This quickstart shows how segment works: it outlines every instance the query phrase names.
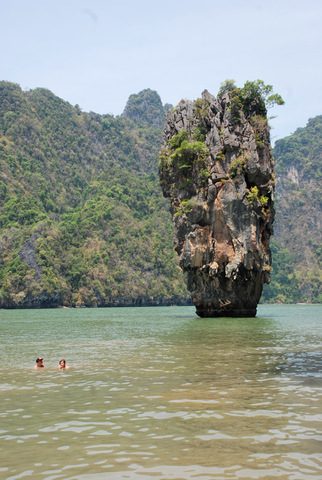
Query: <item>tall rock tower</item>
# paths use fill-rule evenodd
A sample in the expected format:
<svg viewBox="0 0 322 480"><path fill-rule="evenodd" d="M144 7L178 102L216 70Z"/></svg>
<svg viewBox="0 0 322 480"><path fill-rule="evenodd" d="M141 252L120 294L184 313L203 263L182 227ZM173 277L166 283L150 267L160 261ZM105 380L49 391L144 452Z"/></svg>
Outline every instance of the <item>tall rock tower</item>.
<svg viewBox="0 0 322 480"><path fill-rule="evenodd" d="M216 98L205 90L197 101L182 100L168 115L164 136L164 144L160 154L160 180L164 196L170 199L171 211L175 228L175 248L180 257L180 266L186 274L188 288L198 315L202 317L233 316L255 316L264 283L269 281L271 262L269 244L274 216L273 200L274 188L274 164L272 156L266 106L270 103L284 103L279 95L270 95L272 88L259 81L246 83L243 88L237 88L232 82L227 81Z"/></svg>

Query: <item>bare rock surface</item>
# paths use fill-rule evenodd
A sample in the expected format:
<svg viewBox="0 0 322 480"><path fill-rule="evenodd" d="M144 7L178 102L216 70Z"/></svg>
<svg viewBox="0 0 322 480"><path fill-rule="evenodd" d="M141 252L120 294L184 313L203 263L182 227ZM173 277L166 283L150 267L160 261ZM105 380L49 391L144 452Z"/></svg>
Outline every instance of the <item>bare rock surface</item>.
<svg viewBox="0 0 322 480"><path fill-rule="evenodd" d="M164 136L164 143L160 156L160 180L164 196L169 197L175 230L175 247L180 259L180 266L186 274L188 288L198 315L204 317L229 316L255 316L264 283L269 281L271 262L269 244L274 216L273 200L274 188L274 165L271 150L265 103L262 97L242 95L242 89L230 89L215 97L205 90L197 101L182 100L168 115Z"/></svg>

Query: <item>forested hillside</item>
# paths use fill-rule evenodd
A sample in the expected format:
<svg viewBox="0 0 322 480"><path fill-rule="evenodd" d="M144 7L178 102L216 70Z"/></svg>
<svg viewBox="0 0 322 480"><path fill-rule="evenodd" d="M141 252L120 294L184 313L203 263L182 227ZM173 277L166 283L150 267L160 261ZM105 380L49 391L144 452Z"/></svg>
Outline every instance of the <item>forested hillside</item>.
<svg viewBox="0 0 322 480"><path fill-rule="evenodd" d="M277 180L276 199L275 239L272 244L273 262L273 270L272 281L265 291L264 300L287 302L322 302L322 271L321 267L322 255L321 207L322 203L322 116L318 116L308 121L307 127L297 129L295 133L281 140L277 141L274 150L276 161Z"/></svg>
<svg viewBox="0 0 322 480"><path fill-rule="evenodd" d="M173 248L172 227L168 216L167 205L160 192L157 169L157 160L161 137L160 125L164 120L164 110L158 94L148 89L142 93L148 111L149 101L153 106L153 115L156 125L147 124L146 119L132 118L126 112L135 112L137 105L128 104L123 117L85 113L44 89L23 92L18 85L0 82L0 305L10 307L74 305L80 306L160 304L184 302L188 298Z"/></svg>
<svg viewBox="0 0 322 480"><path fill-rule="evenodd" d="M24 92L17 84L0 81L0 307L138 305L182 303L189 299L173 247L173 230L167 203L162 197L158 175L158 158L165 115L170 106L162 104L158 93L148 89L130 97L121 117L82 112L78 106L73 106L43 88ZM320 289L321 280L318 262L321 258L320 227L321 195L322 117L318 117L291 136L277 142L275 149L278 177L272 283L266 288L263 299L267 301L322 301Z"/></svg>

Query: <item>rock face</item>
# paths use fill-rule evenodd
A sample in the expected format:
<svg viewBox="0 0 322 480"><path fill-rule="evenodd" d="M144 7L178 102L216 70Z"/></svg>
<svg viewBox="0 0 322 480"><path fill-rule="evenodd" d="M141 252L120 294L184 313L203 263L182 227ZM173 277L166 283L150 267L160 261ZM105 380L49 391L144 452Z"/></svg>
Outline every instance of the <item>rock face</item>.
<svg viewBox="0 0 322 480"><path fill-rule="evenodd" d="M205 90L197 101L182 100L168 115L164 136L164 144L160 156L160 180L164 196L170 198L171 210L175 227L175 248L180 257L180 264L187 277L187 285L198 315L202 317L231 316L255 316L264 283L268 283L271 266L271 258L269 244L274 216L273 200L274 184L274 166L270 145L269 128L267 122L265 101L260 94L246 94L242 89L228 88L215 97Z"/></svg>

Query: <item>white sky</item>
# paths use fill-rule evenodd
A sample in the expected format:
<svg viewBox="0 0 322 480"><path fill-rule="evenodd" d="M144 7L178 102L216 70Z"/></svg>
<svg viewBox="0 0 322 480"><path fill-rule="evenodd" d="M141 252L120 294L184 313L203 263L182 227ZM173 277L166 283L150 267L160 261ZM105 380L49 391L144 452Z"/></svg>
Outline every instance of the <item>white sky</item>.
<svg viewBox="0 0 322 480"><path fill-rule="evenodd" d="M73 104L79 104L84 111L118 114L122 112L129 95L148 87L159 92L163 103L175 104L182 98L197 98L205 87L215 95L221 82L226 79L234 79L240 87L246 80L261 79L270 84L286 100L286 105L272 111L278 117L271 122L273 141L291 133L297 128L304 126L309 118L322 114L322 0L61 0L0 0L0 41L1 48L0 79L18 83L25 89L44 87Z"/></svg>

